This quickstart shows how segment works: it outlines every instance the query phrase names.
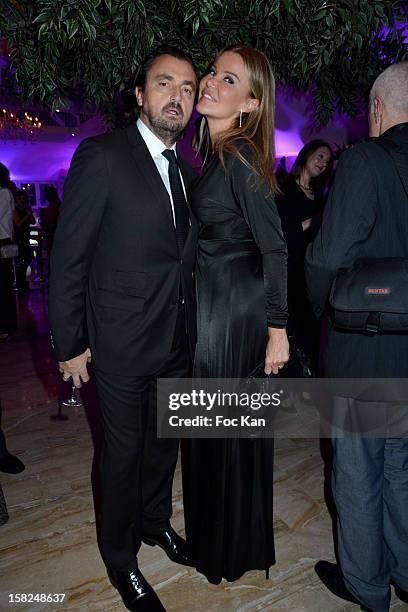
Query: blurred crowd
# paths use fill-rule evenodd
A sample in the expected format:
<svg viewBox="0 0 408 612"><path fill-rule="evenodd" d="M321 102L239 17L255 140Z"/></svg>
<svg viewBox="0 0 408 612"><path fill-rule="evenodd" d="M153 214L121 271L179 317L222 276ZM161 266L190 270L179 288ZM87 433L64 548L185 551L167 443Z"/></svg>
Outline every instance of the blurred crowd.
<svg viewBox="0 0 408 612"><path fill-rule="evenodd" d="M22 189L18 189L14 182L10 180L9 168L0 163L0 301L2 305L0 316L0 341L4 341L16 330L17 322L15 291L28 292L30 287L27 277L27 272L33 258L33 249L30 242L30 229L37 224L29 202L28 193ZM44 195L48 206L40 208L39 221L42 242L39 255L42 256L41 250L43 243L49 256L57 223L60 201L56 188L51 185L46 187Z"/></svg>

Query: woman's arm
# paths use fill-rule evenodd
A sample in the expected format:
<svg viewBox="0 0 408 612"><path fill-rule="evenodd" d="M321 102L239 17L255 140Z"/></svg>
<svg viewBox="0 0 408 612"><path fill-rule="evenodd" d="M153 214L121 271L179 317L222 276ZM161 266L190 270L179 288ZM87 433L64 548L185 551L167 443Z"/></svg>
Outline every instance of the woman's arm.
<svg viewBox="0 0 408 612"><path fill-rule="evenodd" d="M282 231L280 219L273 195L268 193L268 188L265 184L258 186L253 171L238 159L234 159L231 170L231 178L233 190L235 196L262 256L266 310L266 314L269 338L266 350L265 369L266 373L277 373L279 368L289 360L289 348L285 328L288 316L287 299L287 247Z"/></svg>

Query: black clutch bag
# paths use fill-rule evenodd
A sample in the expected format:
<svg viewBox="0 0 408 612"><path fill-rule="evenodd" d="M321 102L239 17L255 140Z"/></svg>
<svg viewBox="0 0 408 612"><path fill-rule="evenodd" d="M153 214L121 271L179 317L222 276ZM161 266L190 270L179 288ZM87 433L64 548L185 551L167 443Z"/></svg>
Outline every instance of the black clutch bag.
<svg viewBox="0 0 408 612"><path fill-rule="evenodd" d="M289 352L290 354L289 361L280 369L278 374L266 374L264 370L264 361L257 366L248 376L247 378L242 380L240 386L239 390L249 395L263 393L270 394L274 385L272 381L284 378L288 379L291 378L309 378L314 376L310 359L297 344L293 336L289 336ZM262 417L271 414L271 407L269 406L257 410L257 416ZM260 437L260 432L255 432L250 437ZM248 408L248 412L253 417L253 411Z"/></svg>

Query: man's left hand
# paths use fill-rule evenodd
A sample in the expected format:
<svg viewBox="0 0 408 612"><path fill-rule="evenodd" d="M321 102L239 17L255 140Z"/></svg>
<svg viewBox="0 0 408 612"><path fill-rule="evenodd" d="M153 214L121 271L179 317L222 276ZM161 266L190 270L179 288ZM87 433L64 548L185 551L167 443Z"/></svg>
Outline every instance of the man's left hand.
<svg viewBox="0 0 408 612"><path fill-rule="evenodd" d="M89 375L87 369L87 365L91 360L91 352L88 347L85 352L71 359L59 363L59 369L63 376L63 380L66 382L72 377L73 384L78 388L82 387L82 382L89 382Z"/></svg>

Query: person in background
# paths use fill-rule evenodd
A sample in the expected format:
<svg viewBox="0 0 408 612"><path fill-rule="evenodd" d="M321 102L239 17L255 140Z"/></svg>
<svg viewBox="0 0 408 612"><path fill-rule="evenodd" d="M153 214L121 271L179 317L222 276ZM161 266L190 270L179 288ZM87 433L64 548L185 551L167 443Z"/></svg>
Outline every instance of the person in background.
<svg viewBox="0 0 408 612"><path fill-rule="evenodd" d="M306 355L310 359L313 369L317 372L319 348L319 325L311 309L306 293L304 274L304 260L306 248L315 235L320 223L324 202L325 188L330 178L333 166L333 153L329 144L322 140L312 140L301 149L288 176L279 181L281 192L276 198L276 202L288 250L288 307L289 311L288 334L294 337L295 343Z"/></svg>
<svg viewBox="0 0 408 612"><path fill-rule="evenodd" d="M408 176L408 61L391 65L376 80L370 93L369 112L370 140L361 143L341 155L319 233L307 250L305 265L307 287L316 315L327 311L329 293L333 282L340 271L349 270L359 259L408 258L408 196L401 177ZM402 437L386 437L386 433L368 437L361 427L349 437L344 429L339 436L332 435L333 455L332 488L337 511L338 564L320 560L315 567L317 574L328 589L339 598L362 605L362 609L377 612L389 612L392 584L400 600L408 604L408 437ZM330 318L324 358L324 373L326 377L347 379L408 378L408 333L370 333L337 328ZM334 406L336 415L345 423L349 417L356 421L362 414L391 415L396 407L383 401L366 401L345 397L336 397ZM393 156L383 149L382 143L392 145ZM398 170L394 158L398 160Z"/></svg>
<svg viewBox="0 0 408 612"><path fill-rule="evenodd" d="M286 165L287 160L286 156L282 156L280 159L275 172L275 176L279 185L288 175L288 173Z"/></svg>
<svg viewBox="0 0 408 612"><path fill-rule="evenodd" d="M19 190L15 182L10 180L9 181L7 187L10 191L12 194L14 200L16 194Z"/></svg>
<svg viewBox="0 0 408 612"><path fill-rule="evenodd" d="M0 252L0 341L6 340L8 336L16 330L17 324L17 320L15 296L13 290L13 267L11 258L2 257L1 250ZM8 187L10 182L9 171L7 167L0 163L0 249L12 243L13 239L13 222L14 200L11 192Z"/></svg>
<svg viewBox="0 0 408 612"><path fill-rule="evenodd" d="M49 257L52 249L56 229L57 225L61 202L56 188L52 185L48 185L43 192L48 205L40 209L40 224L47 242L48 257Z"/></svg>
<svg viewBox="0 0 408 612"><path fill-rule="evenodd" d="M19 252L15 262L16 282L17 289L24 291L29 291L29 285L26 279L27 268L32 259L32 254L29 241L30 235L30 225L36 223L28 201L28 196L26 192L22 190L18 190L15 195L15 207L13 219L14 225L14 239L19 248Z"/></svg>

